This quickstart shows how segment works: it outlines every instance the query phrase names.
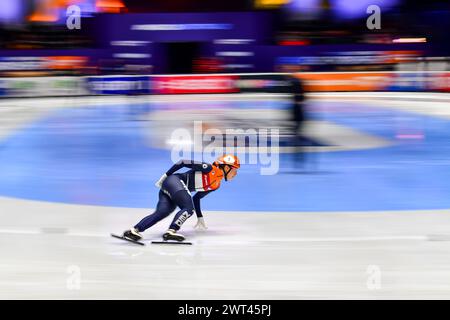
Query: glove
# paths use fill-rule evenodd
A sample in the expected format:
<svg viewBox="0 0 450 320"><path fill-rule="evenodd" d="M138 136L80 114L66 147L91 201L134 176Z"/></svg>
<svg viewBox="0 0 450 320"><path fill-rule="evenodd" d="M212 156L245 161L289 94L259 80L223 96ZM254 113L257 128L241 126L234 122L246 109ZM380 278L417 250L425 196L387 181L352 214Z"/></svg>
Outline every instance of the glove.
<svg viewBox="0 0 450 320"><path fill-rule="evenodd" d="M162 185L164 181L167 177L167 174L163 174L160 178L155 184L156 187L161 188Z"/></svg>
<svg viewBox="0 0 450 320"><path fill-rule="evenodd" d="M194 225L194 229L201 230L207 230L208 228L205 222L203 217L199 217L197 220L197 222L195 226Z"/></svg>

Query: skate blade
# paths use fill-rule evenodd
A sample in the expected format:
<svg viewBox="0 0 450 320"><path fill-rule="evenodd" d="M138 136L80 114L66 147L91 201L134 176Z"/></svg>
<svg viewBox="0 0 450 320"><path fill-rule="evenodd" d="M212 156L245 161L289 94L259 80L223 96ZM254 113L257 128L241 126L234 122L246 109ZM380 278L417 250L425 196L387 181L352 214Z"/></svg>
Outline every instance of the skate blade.
<svg viewBox="0 0 450 320"><path fill-rule="evenodd" d="M145 244L141 242L132 240L130 239L125 238L125 237L113 234L111 234L112 237L123 240L136 244L140 245L145 246Z"/></svg>
<svg viewBox="0 0 450 320"><path fill-rule="evenodd" d="M160 241L153 241L150 243L155 244L165 244L182 245L192 245L192 242L181 241L171 240L164 240Z"/></svg>

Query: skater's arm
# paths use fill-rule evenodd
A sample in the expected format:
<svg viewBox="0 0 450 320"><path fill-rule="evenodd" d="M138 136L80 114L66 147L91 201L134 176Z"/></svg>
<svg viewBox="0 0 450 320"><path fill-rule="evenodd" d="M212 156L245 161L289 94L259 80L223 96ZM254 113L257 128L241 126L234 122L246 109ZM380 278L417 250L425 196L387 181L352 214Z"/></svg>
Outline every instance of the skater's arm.
<svg viewBox="0 0 450 320"><path fill-rule="evenodd" d="M193 197L194 208L197 216L197 218L199 218L203 217L200 206L200 199L201 199L205 196L211 192L215 191L213 190L209 190L211 191L201 192L197 192Z"/></svg>
<svg viewBox="0 0 450 320"><path fill-rule="evenodd" d="M191 160L180 160L171 167L166 173L167 176L171 175L177 171L182 168L188 168L192 169L196 171L201 171L204 173L208 173L212 170L212 166L210 164L202 162L199 162Z"/></svg>
<svg viewBox="0 0 450 320"><path fill-rule="evenodd" d="M185 167L188 168L192 169L196 171L200 171L204 173L209 173L212 169L212 165L207 163L194 161L192 160L180 160L172 166L168 171L161 176L161 178L154 184L159 188L161 188L162 184L166 178L174 173L180 169Z"/></svg>

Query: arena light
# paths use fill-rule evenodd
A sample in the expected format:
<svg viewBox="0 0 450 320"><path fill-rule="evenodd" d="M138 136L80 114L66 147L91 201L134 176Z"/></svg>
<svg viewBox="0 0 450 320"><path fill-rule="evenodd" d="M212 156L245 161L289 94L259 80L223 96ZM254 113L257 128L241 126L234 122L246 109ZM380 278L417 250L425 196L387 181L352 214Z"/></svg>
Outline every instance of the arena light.
<svg viewBox="0 0 450 320"><path fill-rule="evenodd" d="M97 12L108 13L118 13L122 12L126 8L122 1L120 0L96 0L96 4Z"/></svg>
<svg viewBox="0 0 450 320"><path fill-rule="evenodd" d="M36 4L36 10L28 17L28 21L33 22L54 22L58 21L59 17L59 9L69 6L69 2L66 0L39 0Z"/></svg>
<svg viewBox="0 0 450 320"><path fill-rule="evenodd" d="M255 0L254 4L256 8L267 8L265 9L274 8L278 8L289 3L291 1L289 0Z"/></svg>
<svg viewBox="0 0 450 320"><path fill-rule="evenodd" d="M393 39L392 42L395 43L423 43L427 42L427 39L425 38L399 38L397 39Z"/></svg>
<svg viewBox="0 0 450 320"><path fill-rule="evenodd" d="M2 4L0 12L0 22L6 22L8 23L22 21L23 17L23 13L25 9L25 4L20 1L14 0L2 0Z"/></svg>
<svg viewBox="0 0 450 320"><path fill-rule="evenodd" d="M31 22L39 22L50 23L65 21L66 15L66 11L69 6L74 5L80 7L82 17L89 16L94 12L93 3L94 0L35 0L35 9L26 19Z"/></svg>
<svg viewBox="0 0 450 320"><path fill-rule="evenodd" d="M228 23L189 23L187 24L146 24L132 25L130 30L149 31L171 31L192 30L229 30L233 28L233 25Z"/></svg>
<svg viewBox="0 0 450 320"><path fill-rule="evenodd" d="M141 53L115 53L113 56L116 58L120 58L137 59L141 59L150 58L151 56L151 54Z"/></svg>
<svg viewBox="0 0 450 320"><path fill-rule="evenodd" d="M150 43L153 43L150 41L139 41L129 40L126 40L122 41L112 41L109 43L113 46L144 46Z"/></svg>
<svg viewBox="0 0 450 320"><path fill-rule="evenodd" d="M254 52L248 51L221 51L216 53L217 56L228 56L237 57L250 56L254 56Z"/></svg>
<svg viewBox="0 0 450 320"><path fill-rule="evenodd" d="M254 39L217 39L213 41L215 42L213 43L218 44L248 44L255 41Z"/></svg>

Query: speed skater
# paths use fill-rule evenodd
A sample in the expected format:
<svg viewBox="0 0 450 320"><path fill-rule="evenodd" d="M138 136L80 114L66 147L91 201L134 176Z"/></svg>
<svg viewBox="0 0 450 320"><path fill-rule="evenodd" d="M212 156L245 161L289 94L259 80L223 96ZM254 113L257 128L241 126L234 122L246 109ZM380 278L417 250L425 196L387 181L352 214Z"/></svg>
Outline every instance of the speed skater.
<svg viewBox="0 0 450 320"><path fill-rule="evenodd" d="M207 229L200 207L200 199L219 188L222 180L228 181L234 179L240 166L239 158L230 154L221 156L211 164L189 160L180 160L169 169L155 184L160 189L159 194L159 199L156 207L156 211L144 218L132 228L123 232L123 237L135 241L140 241L143 237L141 233L169 215L178 207L181 208L176 214L168 230L163 236L163 240L169 240L182 241L186 238L178 232L185 221L195 213L198 219L195 228L203 229ZM174 173L183 168L189 168L189 171L182 173ZM196 192L194 196L191 196L191 192Z"/></svg>

